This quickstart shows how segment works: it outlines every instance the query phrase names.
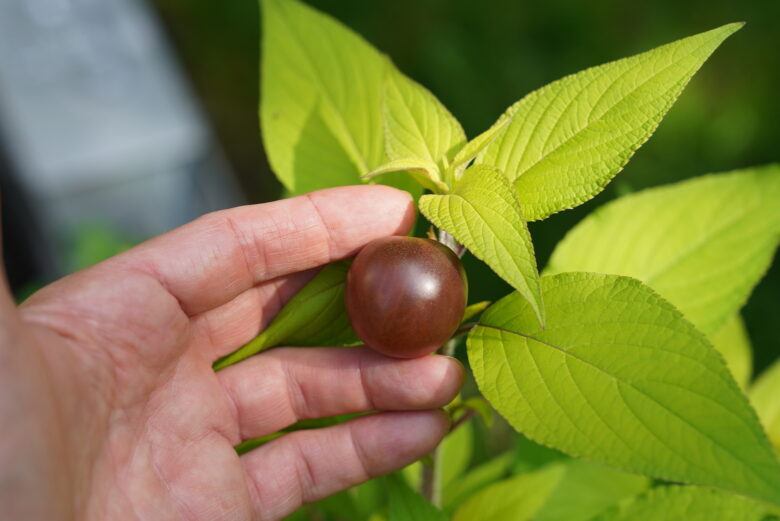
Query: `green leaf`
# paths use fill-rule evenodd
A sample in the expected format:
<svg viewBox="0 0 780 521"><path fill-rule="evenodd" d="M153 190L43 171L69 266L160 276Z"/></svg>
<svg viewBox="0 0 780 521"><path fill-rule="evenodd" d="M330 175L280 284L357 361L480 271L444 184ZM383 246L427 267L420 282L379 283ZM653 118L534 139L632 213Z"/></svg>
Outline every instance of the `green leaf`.
<svg viewBox="0 0 780 521"><path fill-rule="evenodd" d="M405 172L409 173L412 178L423 187L428 189L435 193L446 193L449 189L447 185L441 180L438 166L430 160L417 158L407 158L405 159L397 159L384 164L365 174L360 178L365 179L369 179L389 173Z"/></svg>
<svg viewBox="0 0 780 521"><path fill-rule="evenodd" d="M484 311L491 303L490 301L481 301L470 305L464 310L464 314L461 320L462 324L470 319L475 317Z"/></svg>
<svg viewBox="0 0 780 521"><path fill-rule="evenodd" d="M463 146L466 141L465 133L459 123L432 93L416 82L405 76L390 64L385 81L383 108L383 115L387 155L391 160L411 158L425 159L436 164L446 161L452 156L454 150Z"/></svg>
<svg viewBox="0 0 780 521"><path fill-rule="evenodd" d="M656 488L632 501L623 504L606 514L593 520L596 521L713 521L717 520L730 521L763 521L766 511L759 504L746 498L729 494L718 490L692 486L665 486Z"/></svg>
<svg viewBox="0 0 780 521"><path fill-rule="evenodd" d="M531 520L534 515L547 500L550 494L558 484L564 473L564 468L559 465L551 465L538 471L513 477L493 484L480 490L470 497L456 510L453 521L508 521L524 521Z"/></svg>
<svg viewBox="0 0 780 521"><path fill-rule="evenodd" d="M465 423L445 437L438 448L438 468L436 469L440 485L442 489L459 478L469 465L473 450L473 426L469 423ZM422 466L427 463L418 460L400 471L409 485L415 488L419 488L421 481Z"/></svg>
<svg viewBox="0 0 780 521"><path fill-rule="evenodd" d="M238 455L242 455L282 436L285 432L279 432L273 433L262 437L245 440L236 446L234 448Z"/></svg>
<svg viewBox="0 0 780 521"><path fill-rule="evenodd" d="M552 83L528 95L510 107L501 118L513 118L506 131L482 153L477 162L494 165L508 177L518 192L527 219L533 221L581 204L598 194L623 167L634 153L651 135L693 75L716 48L730 35L742 27L742 23L735 23L677 41L638 55L591 68Z"/></svg>
<svg viewBox="0 0 780 521"><path fill-rule="evenodd" d="M533 441L519 432L516 437L516 447L517 457L512 468L512 474L524 473L539 469L553 462L567 461L571 459L560 451Z"/></svg>
<svg viewBox="0 0 780 521"><path fill-rule="evenodd" d="M358 184L360 175L385 162L382 120L382 96L387 60L364 39L331 17L315 10L296 0L261 0L262 14L262 44L260 116L264 146L273 171L291 195L333 186ZM420 194L415 184L405 179L394 185Z"/></svg>
<svg viewBox="0 0 780 521"><path fill-rule="evenodd" d="M473 396L462 402L462 407L465 412L464 413L470 410L475 412L485 425L489 428L493 425L493 410L489 403L481 396Z"/></svg>
<svg viewBox="0 0 780 521"><path fill-rule="evenodd" d="M376 478L356 486L349 489L348 492L352 497L354 506L358 514L355 519L369 519L373 513L379 510L385 502L384 481L382 478Z"/></svg>
<svg viewBox="0 0 780 521"><path fill-rule="evenodd" d="M283 519L283 521L310 521L310 517L307 513L307 505L295 511L291 514Z"/></svg>
<svg viewBox="0 0 780 521"><path fill-rule="evenodd" d="M443 489L460 478L460 477L468 467L472 456L474 439L473 430L473 426L471 422L466 422L448 434L440 446L440 452L438 462L441 467L439 471L440 479L440 487Z"/></svg>
<svg viewBox="0 0 780 521"><path fill-rule="evenodd" d="M443 487L442 494L442 504L445 510L450 513L466 499L477 491L494 482L506 476L513 462L515 455L511 452L506 452L473 469L457 480L450 482L447 486Z"/></svg>
<svg viewBox="0 0 780 521"><path fill-rule="evenodd" d="M512 118L508 117L500 120L488 129L470 141L460 149L454 157L449 168L453 173L452 178L459 179L471 161L489 145L506 129L507 125L511 122Z"/></svg>
<svg viewBox="0 0 780 521"><path fill-rule="evenodd" d="M359 514L356 508L352 497L348 491L341 491L311 504L311 511L316 512L327 519L360 519Z"/></svg>
<svg viewBox="0 0 780 521"><path fill-rule="evenodd" d="M705 334L715 333L747 300L752 289L768 269L780 237L780 165L771 165L722 174L710 175L625 196L598 209L580 223L561 241L552 255L546 273L570 271L592 271L630 276L642 280L674 304Z"/></svg>
<svg viewBox="0 0 780 521"><path fill-rule="evenodd" d="M752 352L749 338L743 321L738 313L733 315L719 330L710 336L710 340L715 348L722 354L733 376L742 389L746 388L750 381L752 373Z"/></svg>
<svg viewBox="0 0 780 521"><path fill-rule="evenodd" d="M357 338L351 328L344 304L344 285L349 266L348 260L327 265L305 286L291 298L267 328L257 337L234 352L215 362L214 369L218 370L238 362L272 347L283 345L304 347L309 346L330 346L345 345L357 342Z"/></svg>
<svg viewBox="0 0 780 521"><path fill-rule="evenodd" d="M389 497L388 521L446 521L446 516L439 510L428 502L419 494L410 489L404 480L396 474L391 474L386 477L387 489Z"/></svg>
<svg viewBox="0 0 780 521"><path fill-rule="evenodd" d="M544 324L544 313L533 246L520 204L506 180L497 169L484 165L476 165L469 168L449 195L424 195L419 202L420 211L436 226L448 232L531 302L540 322Z"/></svg>
<svg viewBox="0 0 780 521"><path fill-rule="evenodd" d="M622 500L636 495L648 489L651 481L646 477L627 474L582 460L572 460L566 464L566 472L558 485L550 495L548 500L535 516L533 521L587 521L614 506Z"/></svg>
<svg viewBox="0 0 780 521"><path fill-rule="evenodd" d="M480 391L515 428L537 442L578 457L667 480L716 486L780 504L780 465L754 413L716 350L674 307L638 280L619 276L588 273L565 273L541 278L547 312L547 328L541 329L529 304L515 292L490 307L468 337L468 356Z"/></svg>
<svg viewBox="0 0 780 521"><path fill-rule="evenodd" d="M780 360L777 360L775 363L763 372L753 385L749 392L750 399L756 410L762 423L766 429L773 444L780 454Z"/></svg>

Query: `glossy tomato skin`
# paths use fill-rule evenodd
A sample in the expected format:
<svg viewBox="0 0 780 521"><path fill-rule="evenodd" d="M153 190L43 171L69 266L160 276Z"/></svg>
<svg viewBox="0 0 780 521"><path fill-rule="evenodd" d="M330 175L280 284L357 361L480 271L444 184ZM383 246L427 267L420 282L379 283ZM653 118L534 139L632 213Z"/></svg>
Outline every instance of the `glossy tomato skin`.
<svg viewBox="0 0 780 521"><path fill-rule="evenodd" d="M345 298L346 308L354 331L363 342L374 350L386 355L401 358L414 358L433 352L449 339L456 330L463 315L467 298L467 280L460 259L447 247L433 240L409 237L392 236L375 240L364 247L356 257L347 275Z"/></svg>

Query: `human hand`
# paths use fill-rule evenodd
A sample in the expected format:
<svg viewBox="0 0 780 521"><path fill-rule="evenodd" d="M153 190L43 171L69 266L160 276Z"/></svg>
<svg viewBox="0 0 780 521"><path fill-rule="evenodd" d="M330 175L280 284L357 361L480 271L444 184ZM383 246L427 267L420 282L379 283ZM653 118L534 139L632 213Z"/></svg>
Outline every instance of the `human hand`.
<svg viewBox="0 0 780 521"><path fill-rule="evenodd" d="M381 236L407 232L415 215L408 195L381 185L330 189L287 200L213 213L46 287L16 310L6 288L0 288L0 508L4 519L218 520L279 519L301 505L409 464L433 449L448 429L447 419L438 409L453 398L462 383L462 367L452 359L435 355L409 360L388 359L365 348L276 348L214 374L211 363L256 336L290 297L310 279L316 266L353 255L366 243ZM298 420L372 410L384 411L330 427L287 434L239 457L233 447L245 439L271 434Z"/></svg>

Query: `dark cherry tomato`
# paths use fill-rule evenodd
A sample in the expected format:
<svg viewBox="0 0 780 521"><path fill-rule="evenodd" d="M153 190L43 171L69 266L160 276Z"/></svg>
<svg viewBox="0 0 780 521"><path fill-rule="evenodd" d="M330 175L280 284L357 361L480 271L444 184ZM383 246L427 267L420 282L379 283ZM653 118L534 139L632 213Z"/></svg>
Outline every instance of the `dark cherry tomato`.
<svg viewBox="0 0 780 521"><path fill-rule="evenodd" d="M347 311L353 328L358 337L371 348L385 355L402 358L413 358L431 353L448 340L457 329L465 308L467 297L467 285L466 276L459 258L448 247L429 239L394 236L374 240L363 248L356 257L347 275L345 298Z"/></svg>

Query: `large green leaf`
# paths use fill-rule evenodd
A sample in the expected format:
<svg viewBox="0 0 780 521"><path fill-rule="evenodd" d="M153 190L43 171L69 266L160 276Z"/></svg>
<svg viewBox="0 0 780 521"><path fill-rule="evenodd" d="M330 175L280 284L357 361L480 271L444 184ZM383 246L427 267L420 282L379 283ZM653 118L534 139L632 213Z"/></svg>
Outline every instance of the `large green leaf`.
<svg viewBox="0 0 780 521"><path fill-rule="evenodd" d="M639 55L598 66L564 78L535 91L510 107L502 117L513 117L506 131L481 154L477 161L495 166L505 173L517 190L528 220L539 220L559 211L574 207L592 198L620 171L634 153L651 135L690 79L722 41L741 27L741 23L734 23L662 46Z"/></svg>
<svg viewBox="0 0 780 521"><path fill-rule="evenodd" d="M588 273L566 273L541 278L547 313L547 328L540 328L530 304L514 292L486 310L468 338L468 356L481 392L514 427L539 443L555 447L572 455L662 479L716 486L780 504L780 465L753 411L716 350L674 307L640 281L626 277Z"/></svg>
<svg viewBox="0 0 780 521"><path fill-rule="evenodd" d="M265 330L254 339L236 351L218 360L214 365L215 370L219 370L267 349L284 344L290 346L334 346L354 343L358 341L351 327L344 304L344 286L349 264L348 260L327 265L303 288L291 298Z"/></svg>
<svg viewBox="0 0 780 521"><path fill-rule="evenodd" d="M570 271L592 271L632 276L645 282L674 304L705 334L713 334L745 303L751 291L766 271L777 247L780 234L780 164L706 176L625 196L598 209L576 226L558 245L551 258L546 273Z"/></svg>
<svg viewBox="0 0 780 521"><path fill-rule="evenodd" d="M446 516L439 510L427 501L419 494L411 489L399 475L395 474L391 474L385 478L387 485L387 490L389 497L388 521L446 521Z"/></svg>
<svg viewBox="0 0 780 521"><path fill-rule="evenodd" d="M630 475L582 460L572 460L566 464L565 474L544 505L534 517L534 521L586 521L616 505L622 500L636 495L648 489L651 481L643 476Z"/></svg>
<svg viewBox="0 0 780 521"><path fill-rule="evenodd" d="M466 136L460 124L431 92L401 73L391 65L386 76L383 103L383 113L385 136L385 143L388 157L392 160L413 158L424 159L437 164L443 164L443 157L448 160L454 156L454 152L466 143Z"/></svg>
<svg viewBox="0 0 780 521"><path fill-rule="evenodd" d="M611 511L593 520L596 521L758 521L765 520L766 510L757 503L746 498L729 494L718 490L692 486L665 486L656 488L632 501L623 504Z"/></svg>
<svg viewBox="0 0 780 521"><path fill-rule="evenodd" d="M748 334L741 316L737 313L730 317L720 329L710 336L710 340L715 348L723 355L727 365L741 388L745 389L749 384L752 373L752 351Z"/></svg>
<svg viewBox="0 0 780 521"><path fill-rule="evenodd" d="M545 502L564 474L564 467L554 464L534 472L513 477L493 484L477 492L463 503L456 511L453 517L453 521L526 521L532 519L534 515Z"/></svg>
<svg viewBox="0 0 780 521"><path fill-rule="evenodd" d="M424 195L419 202L420 211L438 227L447 231L531 302L540 322L544 324L544 313L533 246L520 204L505 178L495 168L485 165L476 165L468 168L450 195Z"/></svg>
<svg viewBox="0 0 780 521"><path fill-rule="evenodd" d="M298 194L321 188L360 183L359 176L385 161L381 106L384 76L389 62L364 39L332 18L311 8L296 0L262 0L262 45L260 118L265 149L273 170L290 194ZM408 190L414 186L411 180L403 179L399 186Z"/></svg>
<svg viewBox="0 0 780 521"><path fill-rule="evenodd" d="M780 359L761 374L750 390L749 396L764 426L768 432L770 439L780 454Z"/></svg>

